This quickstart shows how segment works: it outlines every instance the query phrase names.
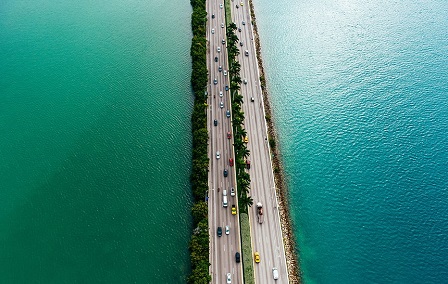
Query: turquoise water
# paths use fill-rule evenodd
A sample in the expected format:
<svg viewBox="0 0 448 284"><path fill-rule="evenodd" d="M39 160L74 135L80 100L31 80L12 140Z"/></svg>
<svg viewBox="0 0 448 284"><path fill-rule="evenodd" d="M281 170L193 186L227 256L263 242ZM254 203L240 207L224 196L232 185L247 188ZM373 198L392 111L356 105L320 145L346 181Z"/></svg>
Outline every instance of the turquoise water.
<svg viewBox="0 0 448 284"><path fill-rule="evenodd" d="M0 283L184 283L190 269L189 264L188 241L191 233L189 179L191 158L190 113L192 102L189 78L191 71L189 49L191 36L190 19L191 8L188 1L16 1L5 0L0 3L0 257Z"/></svg>
<svg viewBox="0 0 448 284"><path fill-rule="evenodd" d="M300 262L305 283L446 283L448 276L448 75L448 2L440 0L420 1L305 1L287 0L276 2L262 0L255 3L264 59L276 124L278 128L291 198L291 206L300 253Z"/></svg>

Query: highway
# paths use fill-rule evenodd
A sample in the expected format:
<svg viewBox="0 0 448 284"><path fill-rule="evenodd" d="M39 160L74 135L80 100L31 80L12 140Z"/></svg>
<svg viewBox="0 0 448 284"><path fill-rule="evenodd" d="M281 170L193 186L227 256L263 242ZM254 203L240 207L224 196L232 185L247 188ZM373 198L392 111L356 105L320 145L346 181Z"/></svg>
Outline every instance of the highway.
<svg viewBox="0 0 448 284"><path fill-rule="evenodd" d="M225 86L229 84L229 75L225 76L224 71L228 70L228 62L226 46L226 42L221 42L226 39L225 14L224 8L219 7L225 2L211 1L206 1L207 17L207 35L208 47L207 62L209 74L209 83L207 88L208 98L208 106L207 115L208 121L210 166L209 167L209 191L208 195L210 243L210 266L209 270L212 277L212 283L226 283L227 273L231 273L231 283L243 283L242 262L237 263L235 257L236 252L241 253L239 215L231 215L231 205L237 206L237 195L231 196L230 189L236 185L234 168L229 165L229 159L234 159L233 140L233 133L231 123L231 118L227 117L226 112L231 111L230 92L225 90ZM227 190L228 207L223 207L223 190ZM222 227L222 237L217 236L217 227ZM225 168L228 172L228 177L223 176ZM230 233L226 234L226 226L230 227ZM231 139L226 135L229 131L231 135ZM216 158L219 150L220 158ZM222 71L217 70L222 65ZM213 83L216 78L217 84ZM219 58L217 63L215 57Z"/></svg>
<svg viewBox="0 0 448 284"><path fill-rule="evenodd" d="M207 34L208 46L207 65L209 72L209 83L207 88L208 98L208 108L207 113L208 121L210 166L208 203L209 209L210 251L210 272L212 276L212 283L226 283L226 273L231 273L232 283L243 283L242 270L242 263L237 263L235 259L235 252L241 252L240 233L238 215L231 215L231 204L237 205L237 195L231 196L230 189L236 185L234 168L229 165L229 159L234 157L234 152L232 144L233 134L230 118L226 116L227 110L231 111L230 104L230 91L225 90L225 85L230 85L228 75L224 76L224 71L228 69L228 63L225 38L226 40L225 11L219 6L225 2L214 1L206 1L207 18ZM288 275L275 190L264 112L253 33L248 2L244 1L241 7L241 2L231 1L232 19L241 30L235 32L243 44L240 48L238 59L241 65L240 75L243 80L247 80L247 84L242 83L241 90L244 100L243 109L246 118L244 124L248 134L251 166L249 171L251 178L251 186L250 193L255 203L249 210L253 252L258 251L261 259L260 263L254 263L255 279L257 284L270 283L288 283ZM262 202L264 213L264 220L263 224L258 224L256 202ZM227 190L228 207L223 207L223 190ZM279 279L274 281L272 271L275 266L279 271ZM222 227L222 237L217 236L217 227ZM228 225L231 232L226 236L225 229ZM223 176L225 168L228 172L228 177ZM253 259L253 254L243 256ZM232 139L228 139L227 132L230 132ZM249 50L249 55L245 56L245 50ZM217 156L218 150L220 154L219 160ZM218 66L222 66L221 72Z"/></svg>
<svg viewBox="0 0 448 284"><path fill-rule="evenodd" d="M238 60L241 65L240 75L243 81L247 79L247 84L241 83L241 92L244 98L243 109L245 116L244 124L249 138L248 148L250 152L251 167L249 171L251 179L250 193L255 204L249 210L249 215L251 227L252 249L260 254L260 263L254 263L255 279L257 284L272 283L288 283L288 275L279 215L270 153L267 137L267 130L262 93L260 85L259 74L253 30L251 23L249 4L247 0L240 1L234 0L231 4L232 20L241 31L237 30L236 33L243 45L240 49ZM263 203L264 223L258 224L256 203ZM278 280L274 280L272 271L275 266L280 274ZM249 55L245 56L245 50L249 50Z"/></svg>

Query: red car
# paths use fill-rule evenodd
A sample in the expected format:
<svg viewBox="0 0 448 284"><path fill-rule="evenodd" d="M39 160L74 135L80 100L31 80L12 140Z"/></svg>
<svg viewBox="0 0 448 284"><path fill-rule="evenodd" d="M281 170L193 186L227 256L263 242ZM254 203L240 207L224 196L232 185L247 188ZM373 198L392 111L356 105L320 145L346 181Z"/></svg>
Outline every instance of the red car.
<svg viewBox="0 0 448 284"><path fill-rule="evenodd" d="M230 158L229 161L229 165L232 166L234 165L234 162L232 158Z"/></svg>
<svg viewBox="0 0 448 284"><path fill-rule="evenodd" d="M227 132L227 138L230 139L231 139L231 132Z"/></svg>

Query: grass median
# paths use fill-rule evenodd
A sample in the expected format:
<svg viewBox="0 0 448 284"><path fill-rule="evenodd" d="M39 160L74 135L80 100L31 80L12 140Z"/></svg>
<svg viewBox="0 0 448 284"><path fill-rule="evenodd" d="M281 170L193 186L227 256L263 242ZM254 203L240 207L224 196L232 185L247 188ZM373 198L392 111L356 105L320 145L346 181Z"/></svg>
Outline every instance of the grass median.
<svg viewBox="0 0 448 284"><path fill-rule="evenodd" d="M251 243L250 226L248 214L244 213L241 213L240 216L241 235L242 245L242 257L243 261L244 281L245 284L255 284L254 276L254 272Z"/></svg>
<svg viewBox="0 0 448 284"><path fill-rule="evenodd" d="M226 21L226 26L228 26L231 22L232 24L231 11L231 1L227 0L225 1L224 2L225 9Z"/></svg>

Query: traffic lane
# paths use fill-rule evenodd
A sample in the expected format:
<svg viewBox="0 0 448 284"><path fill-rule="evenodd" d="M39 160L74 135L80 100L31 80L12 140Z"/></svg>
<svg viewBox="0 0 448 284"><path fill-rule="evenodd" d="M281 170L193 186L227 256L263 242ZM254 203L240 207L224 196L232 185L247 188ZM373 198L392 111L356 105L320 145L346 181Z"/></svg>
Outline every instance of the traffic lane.
<svg viewBox="0 0 448 284"><path fill-rule="evenodd" d="M273 232L270 228L267 218L269 214L269 203L266 199L266 195L267 191L266 186L266 170L262 161L263 159L263 154L260 149L264 148L263 145L259 145L260 140L255 136L262 134L257 131L257 126L260 122L252 112L251 118L246 122L250 139L248 147L251 151L252 166L251 169L251 175L253 179L251 179L252 193L255 202L262 202L264 209L264 222L261 224L255 223L255 230L256 232L254 237L256 246L255 245L254 250L258 251L263 261L258 264L256 271L259 279L267 279L266 276L269 270L270 262L273 256L267 245L274 245L273 238ZM257 217L257 207L250 208L255 220Z"/></svg>
<svg viewBox="0 0 448 284"><path fill-rule="evenodd" d="M258 112L254 112L253 116L259 117L261 123L257 124L260 126L264 126L263 130L265 130L264 116L262 111L262 107L260 105L260 111ZM275 197L275 193L273 183L270 191L272 203L276 206L277 202ZM260 149L264 148L266 153L265 153L264 157L266 157L266 163L263 164L270 164L269 153L267 146L267 140L266 142L266 147L259 147ZM277 244L277 251L283 251L284 247L282 241L281 243L277 240L273 242ZM268 171L271 177L268 177L268 180L271 181L273 180L272 175L272 171ZM276 240L281 238L281 234L280 232L275 235ZM279 218L277 218L278 220L274 219L272 220L276 220L277 226L273 226L280 228ZM260 133L264 132L261 128L254 132L256 133ZM260 112L260 115L255 114ZM268 216L268 220L270 219Z"/></svg>
<svg viewBox="0 0 448 284"><path fill-rule="evenodd" d="M258 105L254 103L254 107L250 109L251 117L247 123L247 127L249 131L251 147L250 146L252 163L254 168L251 174L255 180L254 184L253 197L258 201L262 202L264 209L264 223L256 225L255 239L255 243L259 244L258 248L253 248L258 250L264 261L258 265L257 272L256 270L259 279L270 279L266 278L272 268L272 261L275 257L274 250L270 248L276 246L275 237L275 231L270 224L270 206L269 197L270 193L269 178L268 171L264 165L266 165L266 155L269 153L264 153L264 135L259 126L263 123L262 119L259 114L262 112L258 111ZM256 218L257 211L254 207L253 213Z"/></svg>
<svg viewBox="0 0 448 284"><path fill-rule="evenodd" d="M214 269L215 275L214 279L218 279L218 275L222 274L221 266L222 268L222 259L219 255L218 251L222 250L222 246L216 236L216 229L220 223L222 218L221 214L218 214L218 209L220 204L219 198L215 198L215 210L213 210L216 215L215 225L212 230L211 234L215 236L215 240L217 240L215 247L215 252L216 258L215 265ZM214 134L212 138L215 142L211 144L215 147L214 150L221 149L222 147L221 143L218 143L220 139L216 139L218 135L218 132L222 132L222 126L219 120L223 121L219 114L218 104L216 100L215 103L212 103L213 113L217 120L218 118L218 129L214 129ZM211 38L209 41L210 53L213 58L209 58L212 66L215 63L212 50L216 50L217 45L216 42L216 33L220 33L215 27L215 34L211 34ZM219 161L215 161L216 166L213 174L215 183L215 188L219 186L222 182L219 176L219 167L220 169ZM211 87L213 91L215 95L219 86L218 84ZM216 71L213 67L208 70L215 70L215 72L209 72L212 78L214 73L215 77L217 77ZM213 161L215 159L214 157L216 150L211 153ZM210 83L212 80L210 78Z"/></svg>
<svg viewBox="0 0 448 284"><path fill-rule="evenodd" d="M265 123L262 123L258 125L262 125ZM249 52L253 54L255 52ZM257 131L255 131L259 133L261 132ZM274 243L279 243L275 241ZM254 74L252 71L251 74ZM269 204L267 201L266 204ZM274 258L274 256L270 257L273 258ZM255 143L255 140L251 140L254 141ZM250 69L252 69L251 67ZM250 81L252 81L251 79ZM257 180L259 180L258 178ZM255 54L254 55L255 57Z"/></svg>
<svg viewBox="0 0 448 284"><path fill-rule="evenodd" d="M223 248L225 250L229 252L230 253L232 252L232 248L234 245L231 241L228 245ZM223 98L223 102L227 105L230 105L230 101L228 101L228 99ZM227 153L231 153L231 149L230 148L226 148L224 151L227 155ZM220 55L220 58L221 60L226 61L226 55L223 51L223 56L222 59ZM220 78L223 82L222 84L228 83L226 81L227 78L225 77L224 78ZM224 70L227 70L227 64L224 64L222 65ZM231 171L229 174L229 178L231 178L233 174ZM239 276L238 272L236 275L238 277L236 278L238 281ZM223 186L226 188L228 188L228 186ZM230 260L231 258L232 257L227 258ZM222 226L225 226L223 223ZM228 223L230 222L226 222L224 223ZM231 265L230 263L229 268ZM225 161L224 165L226 163ZM225 49L222 50L224 51ZM229 126L230 128L230 123Z"/></svg>

